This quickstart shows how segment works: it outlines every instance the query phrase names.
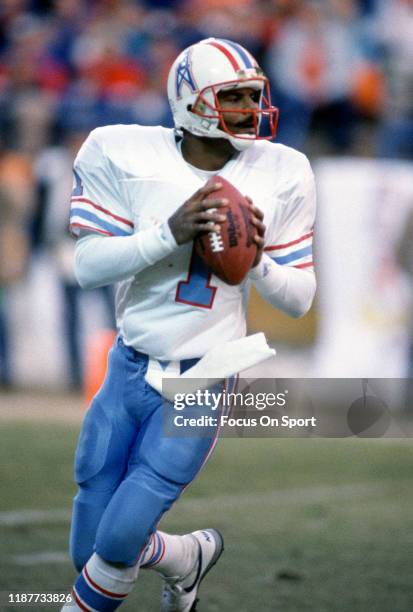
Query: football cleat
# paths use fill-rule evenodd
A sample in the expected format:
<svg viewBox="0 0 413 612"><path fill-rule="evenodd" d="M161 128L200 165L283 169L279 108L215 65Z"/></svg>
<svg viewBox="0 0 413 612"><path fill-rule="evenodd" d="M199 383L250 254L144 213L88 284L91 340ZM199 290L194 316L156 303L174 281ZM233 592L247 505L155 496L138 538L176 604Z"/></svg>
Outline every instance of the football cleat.
<svg viewBox="0 0 413 612"><path fill-rule="evenodd" d="M198 600L197 596L200 585L203 579L212 567L216 564L224 549L224 545L222 536L218 530L212 529L204 529L187 534L194 539L194 544L198 549L197 559L193 568L185 577L164 577L164 585L161 602L161 612L195 612Z"/></svg>

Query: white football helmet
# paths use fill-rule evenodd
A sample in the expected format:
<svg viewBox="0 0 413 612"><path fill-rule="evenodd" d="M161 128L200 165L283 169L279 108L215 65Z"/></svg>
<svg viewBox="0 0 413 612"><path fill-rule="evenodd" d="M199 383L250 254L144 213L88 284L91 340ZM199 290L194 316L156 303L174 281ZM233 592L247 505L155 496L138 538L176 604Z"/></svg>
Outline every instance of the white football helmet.
<svg viewBox="0 0 413 612"><path fill-rule="evenodd" d="M176 128L180 130L183 128L195 135L202 137L228 139L235 148L241 151L247 148L257 139L270 139L274 138L278 121L278 109L271 105L269 83L267 78L250 53L240 45L228 40L209 38L188 47L177 57L170 70L168 78L168 96ZM236 134L227 127L218 98L218 93L223 90L231 90L244 87L254 88L261 92L258 108L241 110L236 108L232 109L225 108L225 113L244 113L253 116L254 134ZM269 129L269 135L260 136L260 124L264 116Z"/></svg>

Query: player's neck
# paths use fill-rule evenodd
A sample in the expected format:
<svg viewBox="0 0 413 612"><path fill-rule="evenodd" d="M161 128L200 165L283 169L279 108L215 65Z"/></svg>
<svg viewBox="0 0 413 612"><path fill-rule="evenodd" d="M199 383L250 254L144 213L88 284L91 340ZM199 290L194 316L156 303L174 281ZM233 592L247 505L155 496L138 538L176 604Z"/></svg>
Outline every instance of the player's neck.
<svg viewBox="0 0 413 612"><path fill-rule="evenodd" d="M181 150L183 158L190 164L202 170L219 170L237 153L228 140L222 139L200 138L188 132L184 132L184 136L181 145Z"/></svg>

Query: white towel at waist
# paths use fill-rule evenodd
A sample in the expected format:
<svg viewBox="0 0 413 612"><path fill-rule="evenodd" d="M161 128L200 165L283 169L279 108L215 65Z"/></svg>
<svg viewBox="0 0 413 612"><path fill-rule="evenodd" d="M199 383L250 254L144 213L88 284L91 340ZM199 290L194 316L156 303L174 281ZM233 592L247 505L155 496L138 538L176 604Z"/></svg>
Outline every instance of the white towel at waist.
<svg viewBox="0 0 413 612"><path fill-rule="evenodd" d="M264 333L259 333L218 345L208 351L196 364L181 375L179 373L179 362L171 362L167 367L163 368L157 359L149 358L148 368L145 378L148 383L169 401L173 401L173 392L164 388L163 379L170 378L185 380L185 393L191 393L199 389L205 388L221 380L234 375L241 371L254 366L275 355L276 351L268 346ZM193 379L193 383L188 382Z"/></svg>

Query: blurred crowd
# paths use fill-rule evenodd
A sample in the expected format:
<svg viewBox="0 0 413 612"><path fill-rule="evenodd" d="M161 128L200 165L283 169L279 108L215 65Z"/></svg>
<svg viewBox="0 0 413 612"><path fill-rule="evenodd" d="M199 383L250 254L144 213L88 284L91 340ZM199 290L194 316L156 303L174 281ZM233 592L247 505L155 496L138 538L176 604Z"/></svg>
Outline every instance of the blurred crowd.
<svg viewBox="0 0 413 612"><path fill-rule="evenodd" d="M81 386L82 373L79 365L78 328L78 292L68 264L72 247L67 238L68 195L71 183L71 165L76 151L88 132L96 126L114 123L173 124L165 94L166 75L179 50L207 36L230 38L249 48L271 79L273 103L281 109L278 140L315 156L321 154L375 156L412 159L413 149L413 0L29 0L2 0L0 7L0 384L12 385L6 305L8 287L28 271L38 253L49 253L58 271L65 308L63 315L71 384Z"/></svg>

